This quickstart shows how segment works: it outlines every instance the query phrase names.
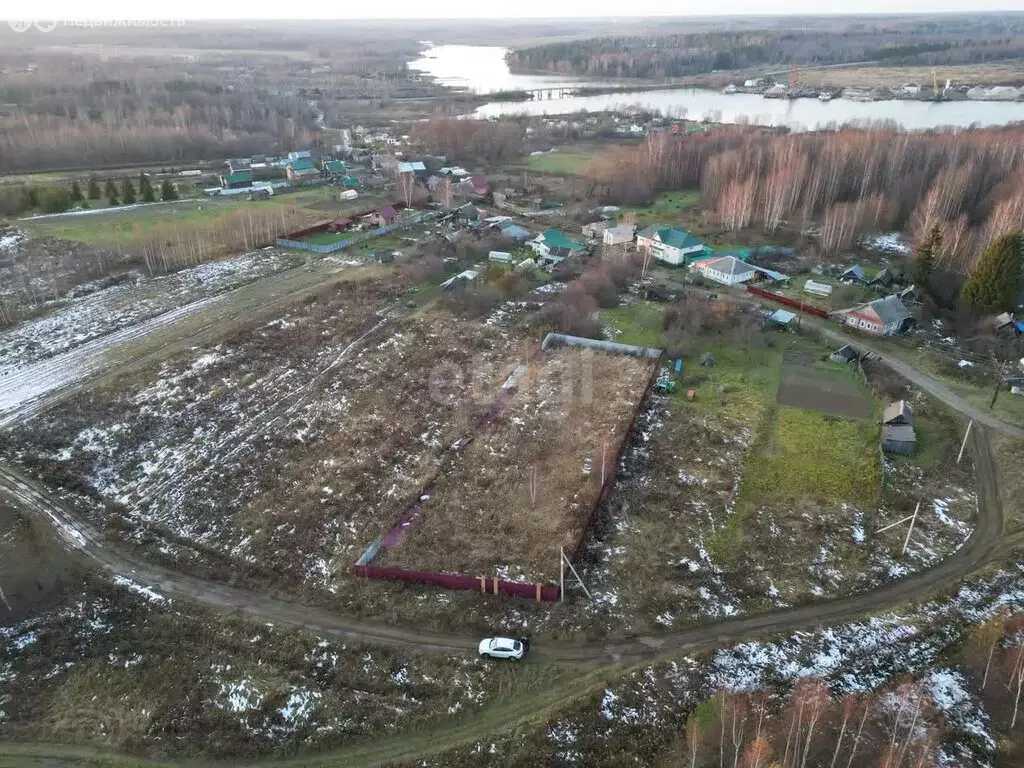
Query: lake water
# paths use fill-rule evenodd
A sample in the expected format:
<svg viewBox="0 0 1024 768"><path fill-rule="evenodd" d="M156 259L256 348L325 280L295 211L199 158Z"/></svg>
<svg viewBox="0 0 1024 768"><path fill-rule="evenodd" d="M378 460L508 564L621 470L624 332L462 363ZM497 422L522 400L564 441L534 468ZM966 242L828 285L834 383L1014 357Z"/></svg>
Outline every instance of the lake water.
<svg viewBox="0 0 1024 768"><path fill-rule="evenodd" d="M838 99L825 103L812 99L766 99L754 94L726 95L710 89L670 89L647 91L623 91L595 96L571 96L566 89L583 86L609 86L605 81L553 75L517 75L510 72L504 58L507 49L498 47L445 45L428 47L421 58L409 63L409 67L448 86L462 88L481 94L511 90L526 90L537 94L533 100L492 102L477 108L475 116L488 117L509 114L564 114L582 111L596 112L632 108L656 109L667 115L697 120L708 118L720 122L748 121L759 125L787 125L799 131L858 121L892 120L908 129L924 129L944 126L999 125L1024 120L1024 102L995 102L957 101L940 103L903 100L860 102Z"/></svg>

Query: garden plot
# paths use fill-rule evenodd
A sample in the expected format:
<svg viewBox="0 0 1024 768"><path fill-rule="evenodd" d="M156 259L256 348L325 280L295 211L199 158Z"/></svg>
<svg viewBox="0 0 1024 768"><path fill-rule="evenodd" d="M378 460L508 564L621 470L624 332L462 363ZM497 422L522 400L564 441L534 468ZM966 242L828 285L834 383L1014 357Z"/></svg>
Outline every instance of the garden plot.
<svg viewBox="0 0 1024 768"><path fill-rule="evenodd" d="M602 509L596 534L585 553L582 576L596 600L586 605L592 627L642 631L765 610L870 589L933 564L960 548L972 529L978 507L969 455L956 465L962 427L940 407L905 388L899 393L913 402L922 443L922 455L881 460L878 450L878 425L873 418L848 418L775 404L775 394L785 356L782 349L715 349L718 365L691 375L684 386L695 386L698 400L652 395L627 450L617 485ZM922 508L906 554L901 551L907 527L877 533L884 526L912 513L918 500ZM837 370L834 376L850 376L855 386L854 372ZM856 397L871 403L865 387Z"/></svg>
<svg viewBox="0 0 1024 768"><path fill-rule="evenodd" d="M298 263L298 258L273 250L264 250L221 261L206 264L161 277L147 278L138 273L122 274L115 279L77 286L73 296L51 303L51 310L41 317L20 324L0 335L0 377L13 373L21 368L168 312L178 310L194 303L197 308L204 306L200 302L243 284L291 267Z"/></svg>
<svg viewBox="0 0 1024 768"><path fill-rule="evenodd" d="M261 321L214 347L195 349L164 365L58 407L16 432L7 452L50 484L60 486L92 521L147 549L152 555L196 568L335 591L335 572L345 573L366 542L381 534L434 471L443 448L462 436L484 406L470 396L475 386L492 393L514 365L513 339L502 331L432 312L398 320L377 315L403 290L395 281L362 280L339 284L269 322ZM431 377L441 360L457 370L443 381Z"/></svg>
<svg viewBox="0 0 1024 768"><path fill-rule="evenodd" d="M625 436L652 371L653 361L572 348L550 350L542 362L532 366L512 401L496 422L462 451L447 474L442 475L421 516L392 550L388 550L376 564L431 571L489 576L531 582L557 581L560 546L570 556L581 538L585 521L603 482L602 463L613 473L616 449Z"/></svg>
<svg viewBox="0 0 1024 768"><path fill-rule="evenodd" d="M841 370L840 364L830 365L824 364L805 351L790 350L785 355L778 397L778 404L834 415L856 418L870 416L870 403L863 390L853 379L848 370Z"/></svg>

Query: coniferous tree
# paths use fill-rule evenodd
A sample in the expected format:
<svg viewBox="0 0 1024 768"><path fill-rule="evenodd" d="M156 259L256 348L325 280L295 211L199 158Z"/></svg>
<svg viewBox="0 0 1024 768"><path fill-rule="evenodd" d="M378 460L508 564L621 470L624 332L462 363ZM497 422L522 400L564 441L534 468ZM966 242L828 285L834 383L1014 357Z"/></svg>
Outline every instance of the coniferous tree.
<svg viewBox="0 0 1024 768"><path fill-rule="evenodd" d="M84 197L78 181L74 180L71 187L70 196L72 202L79 203L83 201Z"/></svg>
<svg viewBox="0 0 1024 768"><path fill-rule="evenodd" d="M106 183L105 192L105 196L112 207L120 204L118 190L113 180L108 180Z"/></svg>
<svg viewBox="0 0 1024 768"><path fill-rule="evenodd" d="M928 292L932 275L934 271L936 252L941 248L942 240L942 235L939 225L934 225L917 246L912 267L912 281L923 291Z"/></svg>
<svg viewBox="0 0 1024 768"><path fill-rule="evenodd" d="M99 183L97 178L94 174L89 177L87 188L87 196L89 200L96 200L101 199L102 195Z"/></svg>
<svg viewBox="0 0 1024 768"><path fill-rule="evenodd" d="M125 178L122 183L121 188L121 192L122 202L126 205L130 205L136 203L136 192L130 178Z"/></svg>
<svg viewBox="0 0 1024 768"><path fill-rule="evenodd" d="M154 191L148 176L144 172L140 172L139 183L139 195L143 203L144 202L153 202L156 200Z"/></svg>
<svg viewBox="0 0 1024 768"><path fill-rule="evenodd" d="M1020 296L1022 275L1024 271L1024 233L1018 231L1000 237L992 241L975 266L963 288L961 296L964 301L976 311L982 313L993 313L1005 311L1013 308Z"/></svg>
<svg viewBox="0 0 1024 768"><path fill-rule="evenodd" d="M161 185L161 199L164 201L172 201L178 199L178 193L176 188L171 180L164 180Z"/></svg>

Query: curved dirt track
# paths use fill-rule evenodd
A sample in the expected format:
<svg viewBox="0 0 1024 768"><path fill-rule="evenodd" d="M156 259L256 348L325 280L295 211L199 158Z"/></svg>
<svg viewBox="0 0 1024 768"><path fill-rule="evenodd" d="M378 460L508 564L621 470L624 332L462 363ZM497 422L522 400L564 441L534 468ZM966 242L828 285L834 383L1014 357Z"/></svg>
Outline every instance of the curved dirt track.
<svg viewBox="0 0 1024 768"><path fill-rule="evenodd" d="M594 666L593 670L553 692L544 709L564 705L600 683L602 671L668 656L699 651L760 637L846 621L933 595L949 588L986 565L999 549L1012 543L1003 538L1004 520L985 428L1024 439L1024 430L1004 422L968 403L938 381L867 345L827 328L829 336L875 353L881 360L956 411L979 422L970 439L976 472L979 512L976 527L960 549L934 567L871 592L654 635L627 637L604 642L551 641L536 647L530 658L539 663ZM477 637L399 627L337 615L321 609L198 578L148 563L106 542L98 532L74 516L40 486L11 468L0 465L0 495L25 512L47 521L67 545L100 570L132 580L173 598L191 600L223 610L247 613L266 621L297 626L344 640L451 653L474 652ZM449 738L429 739L416 748L423 754L464 743L490 732L508 729L538 717L537 701L512 701L495 713L480 714L475 728L456 724L441 727ZM378 747L356 748L323 760L324 764L372 765L416 755L410 740L386 747L387 738ZM10 745L11 755L46 754L58 758L74 749ZM295 764L314 765L322 761L312 755Z"/></svg>

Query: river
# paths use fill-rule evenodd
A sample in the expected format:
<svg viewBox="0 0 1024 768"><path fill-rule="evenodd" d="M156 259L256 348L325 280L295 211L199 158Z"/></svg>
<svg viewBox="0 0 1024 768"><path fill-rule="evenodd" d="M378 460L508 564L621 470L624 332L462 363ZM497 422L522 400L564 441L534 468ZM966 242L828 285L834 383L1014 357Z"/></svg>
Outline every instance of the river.
<svg viewBox="0 0 1024 768"><path fill-rule="evenodd" d="M408 67L445 85L481 94L515 90L532 91L536 98L522 101L501 101L486 103L474 111L477 118L512 114L565 114L583 111L596 112L630 108L654 109L671 116L698 120L706 118L729 123L743 121L763 125L785 125L797 130L822 128L846 123L891 120L908 129L926 129L944 126L999 125L1024 120L1024 102L951 101L938 103L910 100L861 102L839 99L824 103L814 99L765 99L755 94L725 94L709 89L682 88L641 91L624 90L603 95L573 96L568 90L586 86L610 87L610 82L554 75L519 75L511 73L505 61L506 48L486 46L428 46L420 58L409 63Z"/></svg>

